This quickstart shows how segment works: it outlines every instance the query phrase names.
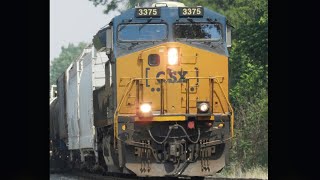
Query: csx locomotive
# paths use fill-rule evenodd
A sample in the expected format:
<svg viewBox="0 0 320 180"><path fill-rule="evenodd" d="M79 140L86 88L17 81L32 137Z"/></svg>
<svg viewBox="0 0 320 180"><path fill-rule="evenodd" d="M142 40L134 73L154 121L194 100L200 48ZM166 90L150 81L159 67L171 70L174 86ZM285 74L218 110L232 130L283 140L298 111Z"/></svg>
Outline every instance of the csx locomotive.
<svg viewBox="0 0 320 180"><path fill-rule="evenodd" d="M228 155L233 135L234 113L229 101L228 50L231 45L231 27L224 16L201 6L189 7L177 2L158 2L149 7L136 7L123 12L112 19L108 26L103 28L94 36L92 45L86 48L85 52L76 60L70 66L57 81L57 98L52 101L52 111L50 133L53 157L62 159L73 167L77 166L88 169L95 170L99 169L108 172L114 172L134 174L138 176L204 176L213 175L223 169L228 161ZM99 55L103 60L98 63Z"/></svg>

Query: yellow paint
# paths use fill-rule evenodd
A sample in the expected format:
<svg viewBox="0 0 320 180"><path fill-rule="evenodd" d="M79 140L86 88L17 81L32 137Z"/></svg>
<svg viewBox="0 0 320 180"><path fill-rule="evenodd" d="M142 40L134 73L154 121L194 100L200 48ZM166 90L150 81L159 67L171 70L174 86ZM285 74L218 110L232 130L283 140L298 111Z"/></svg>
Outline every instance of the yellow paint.
<svg viewBox="0 0 320 180"><path fill-rule="evenodd" d="M214 116L199 116L197 117L199 121L206 120L214 120Z"/></svg>
<svg viewBox="0 0 320 180"><path fill-rule="evenodd" d="M185 121L186 119L186 117L184 116L155 116L150 120L155 121ZM139 117L137 117L136 116L135 121L141 121Z"/></svg>
<svg viewBox="0 0 320 180"><path fill-rule="evenodd" d="M175 116L167 115L163 115L161 116L154 116L149 120L152 121L183 121L187 120L186 116ZM140 117L135 117L135 121L145 121L139 118ZM210 116L209 120L214 120L214 116ZM203 121L204 120L208 120L208 117L203 117ZM202 117L197 117L201 119L202 119Z"/></svg>
<svg viewBox="0 0 320 180"><path fill-rule="evenodd" d="M155 79L157 74L162 71L159 77L168 80L163 84L164 94L164 112L172 114L182 114L186 113L186 83L169 83L170 76L170 71L178 80L181 76L178 73L182 74L187 71L186 78L197 77L205 77L198 80L194 78L189 80L190 84L189 89L189 114L197 114L197 109L195 105L196 101L210 101L209 77L218 77L222 89L227 96L228 94L228 57L180 43L176 42L170 42L117 58L116 62L117 92L117 104L119 104L129 83L132 78L146 78L146 74L147 76L154 79L144 80L140 80L139 100L139 103L144 102L152 102L152 111L160 111L160 91L160 83ZM134 84L128 94L121 108L119 108L119 114L130 114L134 115L139 104L136 104L137 101L136 84ZM214 113L225 113L229 112L228 107L228 103L220 89L217 82L214 82L214 88L213 105ZM175 47L179 49L179 65L170 67L167 63L167 50L171 47ZM157 54L161 57L159 66L149 66L147 57L151 54ZM145 87L148 83L149 87Z"/></svg>

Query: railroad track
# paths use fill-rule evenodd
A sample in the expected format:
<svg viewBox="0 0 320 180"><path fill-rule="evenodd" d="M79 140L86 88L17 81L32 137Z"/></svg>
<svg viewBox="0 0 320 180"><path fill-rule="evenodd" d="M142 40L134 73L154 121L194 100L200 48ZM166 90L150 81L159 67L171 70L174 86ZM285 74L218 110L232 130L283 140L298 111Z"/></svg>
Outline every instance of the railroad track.
<svg viewBox="0 0 320 180"><path fill-rule="evenodd" d="M188 177L175 177L177 178L169 177L138 177L130 175L110 174L104 175L100 175L83 172L73 172L75 171L56 175L61 176L63 177L52 179L50 174L50 180L98 180L172 180L181 180L186 179L193 180L193 177L192 179ZM251 178L234 178L216 177L206 177L202 180L263 180L265 179ZM197 179L195 180L201 180L199 179L201 178Z"/></svg>

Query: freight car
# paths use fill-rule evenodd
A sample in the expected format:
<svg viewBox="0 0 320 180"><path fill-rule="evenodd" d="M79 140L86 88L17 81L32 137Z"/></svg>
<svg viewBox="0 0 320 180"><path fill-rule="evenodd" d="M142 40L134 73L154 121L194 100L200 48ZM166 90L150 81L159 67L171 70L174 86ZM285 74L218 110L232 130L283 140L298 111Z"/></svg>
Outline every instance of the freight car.
<svg viewBox="0 0 320 180"><path fill-rule="evenodd" d="M103 28L94 36L92 45L86 48L81 56L73 62L58 81L59 117L52 121L57 121L59 128L49 128L58 135L51 137L65 145L61 150L67 153L66 160L71 166L94 171L100 171L134 174L138 176L205 176L212 175L224 168L227 162L233 132L234 116L232 107L229 102L228 49L231 45L231 32L229 24L224 16L201 6L189 7L177 2L158 2L149 7L136 7L123 12L111 20L107 27Z"/></svg>

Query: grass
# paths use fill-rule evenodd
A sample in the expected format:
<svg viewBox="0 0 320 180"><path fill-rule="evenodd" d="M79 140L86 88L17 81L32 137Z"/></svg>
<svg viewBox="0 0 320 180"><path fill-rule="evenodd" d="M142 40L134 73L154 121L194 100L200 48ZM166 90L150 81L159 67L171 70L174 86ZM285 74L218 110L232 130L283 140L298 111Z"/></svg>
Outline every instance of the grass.
<svg viewBox="0 0 320 180"><path fill-rule="evenodd" d="M250 169L244 170L238 165L232 164L231 165L222 170L221 173L217 173L217 177L236 178L251 178L264 179L268 179L268 168L266 167L257 166Z"/></svg>

